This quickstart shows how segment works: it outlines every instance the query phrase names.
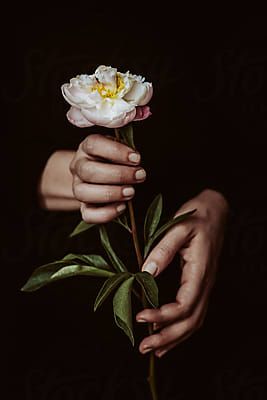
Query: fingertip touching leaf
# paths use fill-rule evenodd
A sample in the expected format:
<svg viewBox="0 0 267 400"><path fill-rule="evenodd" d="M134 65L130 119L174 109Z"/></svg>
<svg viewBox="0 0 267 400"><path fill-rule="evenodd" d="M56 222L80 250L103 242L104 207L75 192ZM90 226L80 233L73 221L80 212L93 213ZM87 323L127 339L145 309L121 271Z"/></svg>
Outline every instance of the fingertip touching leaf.
<svg viewBox="0 0 267 400"><path fill-rule="evenodd" d="M170 220L160 227L148 241L145 245L144 256L145 257L147 256L150 249L153 243L159 236L172 227L180 222L184 221L186 219L192 215L196 210L197 209L194 209L187 212L181 214Z"/></svg>
<svg viewBox="0 0 267 400"><path fill-rule="evenodd" d="M87 224L86 222L82 221L75 227L75 228L71 234L70 233L69 237L73 237L91 228L97 224Z"/></svg>
<svg viewBox="0 0 267 400"><path fill-rule="evenodd" d="M196 210L197 209L193 209L193 210L188 211L181 214L170 220L158 229L158 231L156 231L153 237L154 240L160 235L167 230L178 223L183 221L193 214Z"/></svg>
<svg viewBox="0 0 267 400"><path fill-rule="evenodd" d="M156 282L153 276L147 272L143 271L145 272L138 272L135 276L136 279L141 286L148 301L152 307L157 308L159 304L158 295L158 287Z"/></svg>
<svg viewBox="0 0 267 400"><path fill-rule="evenodd" d="M146 243L153 235L155 231L156 230L160 220L162 212L162 206L163 202L161 193L160 195L159 193L154 199L150 205L147 211L145 219L144 228L144 237Z"/></svg>
<svg viewBox="0 0 267 400"><path fill-rule="evenodd" d="M94 307L94 311L96 311L102 304L106 299L115 289L121 282L125 280L131 276L131 274L127 272L122 272L114 275L105 281L98 294L95 301Z"/></svg>
<svg viewBox="0 0 267 400"><path fill-rule="evenodd" d="M118 327L122 329L129 338L134 347L134 338L132 324L132 312L131 293L133 282L135 278L132 276L124 281L121 285L117 290L114 296L113 300L113 304L114 318L116 323Z"/></svg>

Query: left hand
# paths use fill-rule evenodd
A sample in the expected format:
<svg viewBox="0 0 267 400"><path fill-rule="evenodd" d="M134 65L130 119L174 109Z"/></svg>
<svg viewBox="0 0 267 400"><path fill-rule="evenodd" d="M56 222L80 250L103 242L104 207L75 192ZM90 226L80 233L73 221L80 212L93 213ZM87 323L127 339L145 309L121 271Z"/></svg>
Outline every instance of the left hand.
<svg viewBox="0 0 267 400"><path fill-rule="evenodd" d="M142 268L143 271L149 271L155 278L170 264L176 253L179 253L182 263L182 274L180 286L174 303L166 304L157 309L145 309L138 313L136 317L137 322L144 322L153 323L155 333L145 338L140 344L139 349L142 354L155 351L156 356L160 357L186 339L202 325L207 309L210 293L215 281L219 256L223 242L225 225L228 213L228 205L225 199L220 193L210 189L206 189L194 198L185 203L174 216L193 209L198 210L187 219L171 228L149 254Z"/></svg>

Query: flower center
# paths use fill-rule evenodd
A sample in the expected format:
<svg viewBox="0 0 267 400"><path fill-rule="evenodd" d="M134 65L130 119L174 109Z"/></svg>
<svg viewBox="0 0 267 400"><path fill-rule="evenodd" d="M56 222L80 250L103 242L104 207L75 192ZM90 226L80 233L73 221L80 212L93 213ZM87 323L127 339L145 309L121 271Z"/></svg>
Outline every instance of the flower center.
<svg viewBox="0 0 267 400"><path fill-rule="evenodd" d="M97 90L100 95L104 98L116 98L118 94L125 86L125 84L123 78L119 75L117 73L116 78L116 85L115 89L108 87L107 83L106 85L98 81L91 89L92 91Z"/></svg>

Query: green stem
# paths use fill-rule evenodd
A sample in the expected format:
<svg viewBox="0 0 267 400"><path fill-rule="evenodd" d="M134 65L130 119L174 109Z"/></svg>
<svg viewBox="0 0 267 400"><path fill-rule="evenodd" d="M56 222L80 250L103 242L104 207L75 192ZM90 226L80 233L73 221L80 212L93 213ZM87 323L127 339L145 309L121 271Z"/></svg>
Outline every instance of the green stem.
<svg viewBox="0 0 267 400"><path fill-rule="evenodd" d="M132 200L130 200L126 203L128 203L128 207L130 218L132 235L137 259L138 263L139 269L141 269L143 262L142 254L140 248L137 232L136 224L135 220L134 211Z"/></svg>
<svg viewBox="0 0 267 400"><path fill-rule="evenodd" d="M140 248L138 237L136 225L133 205L132 200L127 201L130 218L131 228L134 246L137 259L138 263L139 269L141 269L143 263L143 259L142 254ZM155 364L155 355L153 351L149 354L149 372L147 380L149 384L151 395L152 400L158 400L157 392L156 387ZM142 302L145 309L148 305L143 291L142 293ZM148 322L148 329L150 336L153 332L153 324ZM120 137L119 130L115 128L116 140L120 142Z"/></svg>

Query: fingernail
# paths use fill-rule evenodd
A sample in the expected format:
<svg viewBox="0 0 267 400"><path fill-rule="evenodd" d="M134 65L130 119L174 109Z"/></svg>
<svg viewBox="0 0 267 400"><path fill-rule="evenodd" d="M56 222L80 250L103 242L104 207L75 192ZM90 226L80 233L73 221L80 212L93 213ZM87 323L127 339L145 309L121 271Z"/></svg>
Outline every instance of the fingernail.
<svg viewBox="0 0 267 400"><path fill-rule="evenodd" d="M153 350L153 348L148 346L144 346L142 352L144 354L145 354Z"/></svg>
<svg viewBox="0 0 267 400"><path fill-rule="evenodd" d="M126 209L126 205L124 204L120 204L117 208L117 212L121 212Z"/></svg>
<svg viewBox="0 0 267 400"><path fill-rule="evenodd" d="M136 153L130 153L128 156L129 161L133 162L134 163L139 163L140 161L140 154Z"/></svg>
<svg viewBox="0 0 267 400"><path fill-rule="evenodd" d="M132 196L135 192L134 188L130 187L127 187L122 190L123 196L128 197L128 196Z"/></svg>
<svg viewBox="0 0 267 400"><path fill-rule="evenodd" d="M157 351L156 350L155 355L160 358L165 354L167 353L167 350L162 350L164 351Z"/></svg>
<svg viewBox="0 0 267 400"><path fill-rule="evenodd" d="M137 170L135 174L135 178L138 180L142 180L146 177L146 173L144 169L140 169L138 170Z"/></svg>
<svg viewBox="0 0 267 400"><path fill-rule="evenodd" d="M151 275L155 275L158 269L157 264L154 261L150 262L142 268L143 273L144 271L150 273Z"/></svg>
<svg viewBox="0 0 267 400"><path fill-rule="evenodd" d="M148 322L146 320L141 317L137 317L136 321L137 319L137 322L142 322L143 323Z"/></svg>

